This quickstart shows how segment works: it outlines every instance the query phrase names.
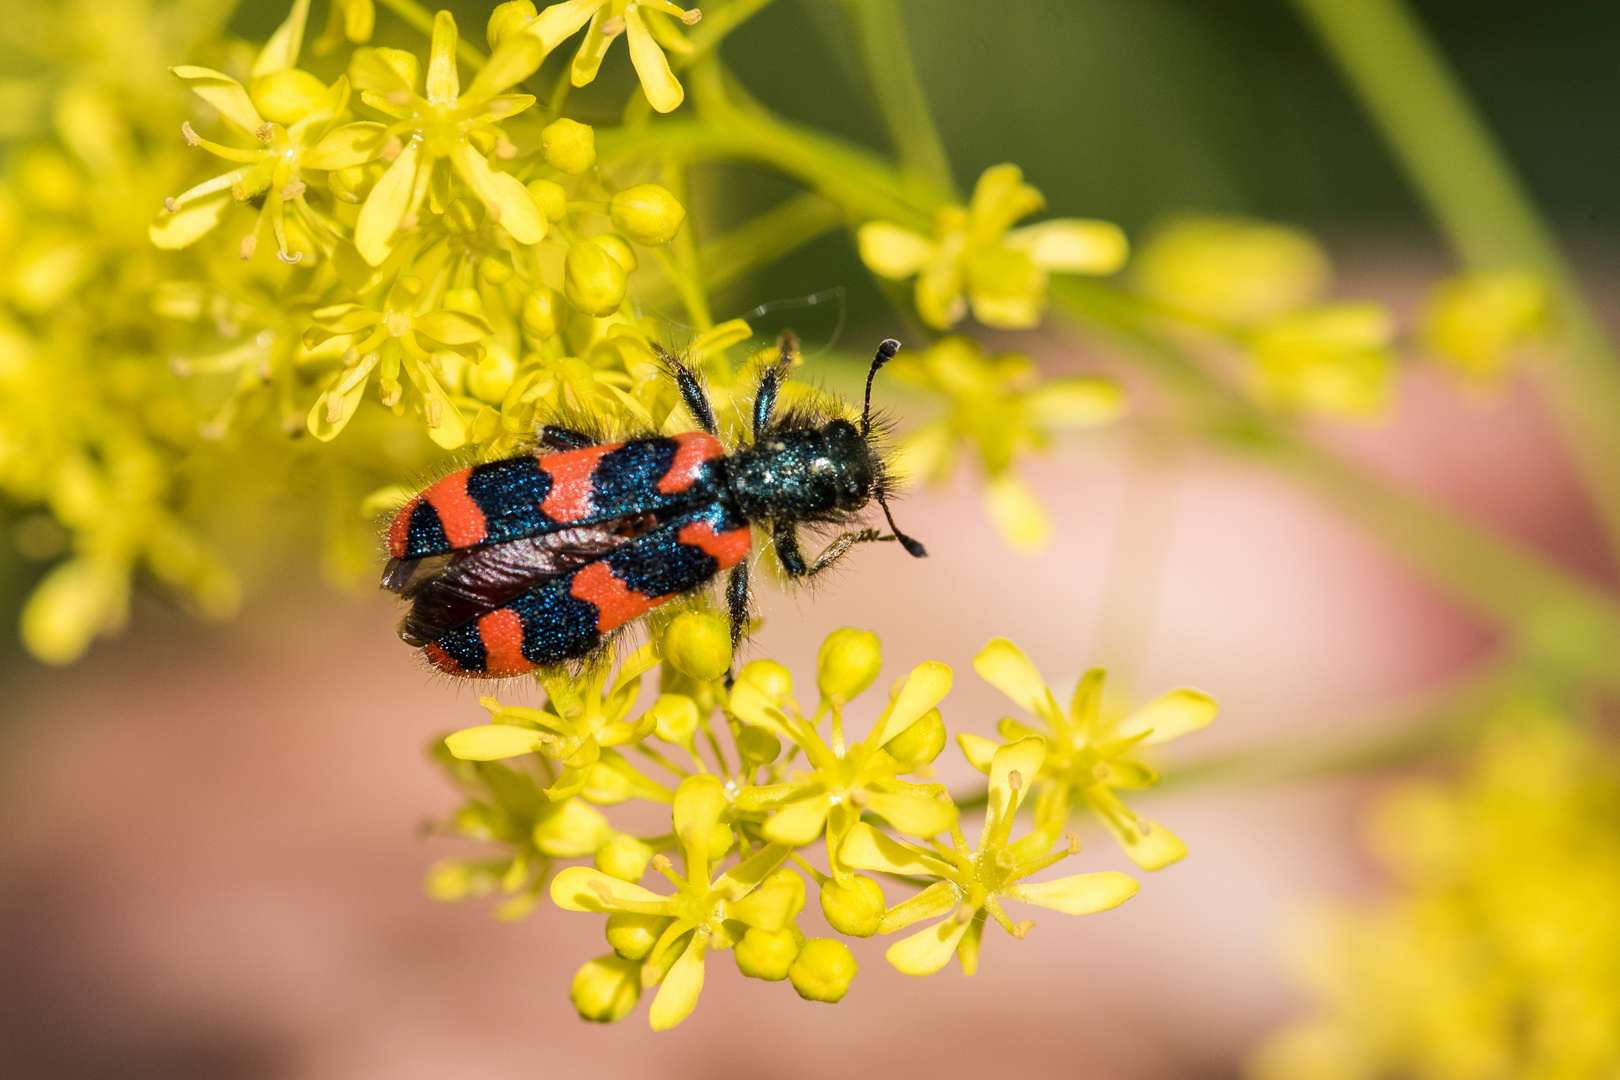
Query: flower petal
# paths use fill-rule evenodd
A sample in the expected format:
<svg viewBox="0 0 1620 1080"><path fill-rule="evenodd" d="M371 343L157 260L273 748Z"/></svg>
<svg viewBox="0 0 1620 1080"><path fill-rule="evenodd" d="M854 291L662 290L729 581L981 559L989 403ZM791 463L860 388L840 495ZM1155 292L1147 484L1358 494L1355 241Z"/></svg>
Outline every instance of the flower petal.
<svg viewBox="0 0 1620 1080"><path fill-rule="evenodd" d="M394 235L408 209L416 177L419 143L413 139L402 151L375 186L363 205L357 220L354 239L355 247L371 266L381 265L391 251Z"/></svg>
<svg viewBox="0 0 1620 1080"><path fill-rule="evenodd" d="M412 328L421 335L446 345L471 344L490 336L494 331L490 324L480 316L451 309L440 309L417 316L412 320Z"/></svg>
<svg viewBox="0 0 1620 1080"><path fill-rule="evenodd" d="M1138 882L1124 874L1116 872L1100 872L1076 875L1045 882L1016 884L1007 888L1004 893L1008 898L1049 908L1066 914L1080 915L1098 912L1116 907L1136 894L1140 887Z"/></svg>
<svg viewBox="0 0 1620 1080"><path fill-rule="evenodd" d="M707 880L708 848L711 836L726 805L726 799L721 782L711 774L687 777L678 787L672 809L674 830L686 854L688 877Z"/></svg>
<svg viewBox="0 0 1620 1080"><path fill-rule="evenodd" d="M764 846L715 881L715 888L730 890L734 896L741 898L758 895L756 890L776 872L792 853L792 845L773 843ZM802 907L802 878L798 883L799 902ZM773 925L769 929L780 929L781 925Z"/></svg>
<svg viewBox="0 0 1620 1080"><path fill-rule="evenodd" d="M1044 428L1065 429L1093 427L1118 418L1124 412L1126 399L1123 389L1113 379L1091 376L1072 376L1049 379L1024 397L1026 416L1031 422Z"/></svg>
<svg viewBox="0 0 1620 1080"><path fill-rule="evenodd" d="M254 107L245 88L234 79L218 71L198 66L183 65L169 68L170 72L179 78L202 99L221 113L228 121L250 135L263 127L265 122Z"/></svg>
<svg viewBox="0 0 1620 1080"><path fill-rule="evenodd" d="M941 663L929 661L918 665L908 676L883 716L879 720L864 743L869 747L875 748L907 729L931 709L935 708L951 690L954 675L949 666Z"/></svg>
<svg viewBox="0 0 1620 1080"><path fill-rule="evenodd" d="M878 933L891 933L926 919L946 914L952 911L960 904L961 890L952 882L942 881L934 883L906 901L887 911L881 918L878 925Z"/></svg>
<svg viewBox="0 0 1620 1080"><path fill-rule="evenodd" d="M1142 742L1147 744L1162 743L1207 726L1215 719L1218 709L1216 702L1206 694L1190 689L1182 688L1164 694L1129 716L1120 724L1115 733L1118 737L1127 738L1148 732Z"/></svg>
<svg viewBox="0 0 1620 1080"><path fill-rule="evenodd" d="M869 824L862 822L854 826L839 853L842 861L850 867L884 872L942 877L948 873L948 867L937 858L911 845L898 842L872 828Z"/></svg>
<svg viewBox="0 0 1620 1080"><path fill-rule="evenodd" d="M547 7L525 28L525 32L538 38L548 53L586 24L608 0L567 0Z"/></svg>
<svg viewBox="0 0 1620 1080"><path fill-rule="evenodd" d="M551 882L550 894L554 903L565 910L585 912L618 911L643 914L663 914L669 906L669 899L633 883L621 881L591 867L576 866L563 869Z"/></svg>
<svg viewBox="0 0 1620 1080"><path fill-rule="evenodd" d="M509 724L490 724L461 730L446 737L445 743L451 754L460 760L487 761L519 756L535 751L539 745L538 733L532 729Z"/></svg>
<svg viewBox="0 0 1620 1080"><path fill-rule="evenodd" d="M1035 188L1023 182L1021 170L1014 164L1003 164L987 169L976 183L969 207L971 226L975 239L986 241L996 240L1016 221L1045 207L1045 197Z"/></svg>
<svg viewBox="0 0 1620 1080"><path fill-rule="evenodd" d="M440 10L435 17L431 35L430 56L425 86L427 99L435 105L451 105L461 96L455 56L458 39L457 28L453 17L448 11Z"/></svg>
<svg viewBox="0 0 1620 1080"><path fill-rule="evenodd" d="M1000 691L1022 709L1031 713L1038 713L1045 697L1046 689L1043 677L1026 655L1010 640L998 637L990 641L974 658L973 667L980 677Z"/></svg>
<svg viewBox="0 0 1620 1080"><path fill-rule="evenodd" d="M957 739L964 756L972 766L981 772L988 773L995 752L1001 744L981 736L969 733L958 733Z"/></svg>
<svg viewBox="0 0 1620 1080"><path fill-rule="evenodd" d="M986 828L986 833L998 822L1010 820L1038 775L1046 754L1046 741L1039 736L1030 736L1001 746L994 755L990 766ZM1020 782L1015 790L1009 778L1014 771L1019 774Z"/></svg>
<svg viewBox="0 0 1620 1080"><path fill-rule="evenodd" d="M936 247L931 240L913 231L886 221L873 221L862 225L856 233L860 257L869 270L882 277L894 280L903 280L920 272L933 257Z"/></svg>
<svg viewBox="0 0 1620 1080"><path fill-rule="evenodd" d="M946 482L953 472L956 459L956 441L954 433L948 421L932 421L913 430L902 438L892 470L900 481L925 481L938 484Z"/></svg>
<svg viewBox="0 0 1620 1080"><path fill-rule="evenodd" d="M506 229L518 243L529 244L538 243L544 236L547 223L533 199L520 181L512 175L492 170L484 156L463 140L452 153L452 161L457 173L484 203L492 220Z"/></svg>
<svg viewBox="0 0 1620 1080"><path fill-rule="evenodd" d="M295 0L288 17L272 35L257 57L250 73L254 78L293 67L299 58L310 0Z"/></svg>
<svg viewBox="0 0 1620 1080"><path fill-rule="evenodd" d="M626 34L631 59L648 101L657 112L666 113L673 111L684 99L684 89L674 75L664 53L649 32L641 12L633 5L627 5L624 14Z"/></svg>
<svg viewBox="0 0 1620 1080"><path fill-rule="evenodd" d="M984 488L986 511L1004 542L1019 554L1033 554L1045 548L1050 540L1052 532L1051 520L1038 496L1015 472L1007 471L989 481Z"/></svg>
<svg viewBox="0 0 1620 1080"><path fill-rule="evenodd" d="M368 162L379 156L388 135L387 128L379 123L362 121L345 125L331 132L313 148L302 155L300 163L305 168L332 170L340 169Z"/></svg>
<svg viewBox="0 0 1620 1080"><path fill-rule="evenodd" d="M173 213L163 210L149 228L149 238L154 245L164 250L176 250L186 247L216 227L233 204L230 190L226 188L186 203Z"/></svg>
<svg viewBox="0 0 1620 1080"><path fill-rule="evenodd" d="M545 58L547 50L537 37L530 34L510 34L498 47L478 72L462 97L466 107L489 99L526 79L538 69Z"/></svg>
<svg viewBox="0 0 1620 1080"><path fill-rule="evenodd" d="M1046 269L1062 272L1104 275L1114 273L1125 263L1129 248L1125 235L1119 227L1107 221L1076 219L1056 219L1012 231L1003 239L1006 246L1023 251L1038 265Z"/></svg>
<svg viewBox="0 0 1620 1080"><path fill-rule="evenodd" d="M958 921L954 918L947 918L896 943L887 950L885 957L901 973L914 976L930 975L940 970L950 960L971 921Z"/></svg>
<svg viewBox="0 0 1620 1080"><path fill-rule="evenodd" d="M869 793L866 809L876 814L900 831L912 835L927 838L947 831L956 817L954 803L907 793Z"/></svg>
<svg viewBox="0 0 1620 1080"><path fill-rule="evenodd" d="M824 794L785 805L764 823L760 831L767 840L799 846L810 843L822 832L831 803L830 796Z"/></svg>
<svg viewBox="0 0 1620 1080"><path fill-rule="evenodd" d="M689 944L664 979L649 1012L649 1023L654 1031L666 1030L679 1024L694 1010L704 982L704 957L706 942L703 933L694 933Z"/></svg>

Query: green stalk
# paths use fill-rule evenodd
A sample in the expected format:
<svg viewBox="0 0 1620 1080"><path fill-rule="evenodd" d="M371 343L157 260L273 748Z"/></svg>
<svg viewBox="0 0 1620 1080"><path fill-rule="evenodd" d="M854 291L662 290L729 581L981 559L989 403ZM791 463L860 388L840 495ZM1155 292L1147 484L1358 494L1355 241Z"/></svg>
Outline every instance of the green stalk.
<svg viewBox="0 0 1620 1080"><path fill-rule="evenodd" d="M916 71L902 12L896 0L841 0L890 138L903 168L956 196L955 180Z"/></svg>
<svg viewBox="0 0 1620 1080"><path fill-rule="evenodd" d="M1052 282L1052 298L1060 310L1104 330L1132 347L1189 406L1206 439L1285 472L1322 496L1397 552L1407 563L1479 613L1508 628L1527 657L1565 675L1590 678L1620 689L1620 604L1606 594L1536 554L1441 507L1394 488L1385 481L1307 441L1215 379L1154 330L1152 312L1128 294L1096 281L1061 276Z"/></svg>
<svg viewBox="0 0 1620 1080"><path fill-rule="evenodd" d="M1563 347L1542 375L1546 393L1616 546L1620 548L1620 388L1620 361L1551 231L1440 52L1402 0L1294 0L1355 91L1459 258L1472 269L1518 267L1538 273L1552 290Z"/></svg>

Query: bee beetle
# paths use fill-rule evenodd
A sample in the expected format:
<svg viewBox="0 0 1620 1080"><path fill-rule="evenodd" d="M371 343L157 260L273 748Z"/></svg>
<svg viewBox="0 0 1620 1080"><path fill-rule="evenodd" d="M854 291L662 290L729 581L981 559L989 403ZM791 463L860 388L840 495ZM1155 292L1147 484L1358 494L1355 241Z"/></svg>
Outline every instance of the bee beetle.
<svg viewBox="0 0 1620 1080"><path fill-rule="evenodd" d="M886 500L891 480L871 423L873 377L901 346L890 338L881 343L867 375L860 425L798 410L777 411L777 399L790 370L793 339L784 333L776 359L760 379L752 406L752 440L728 454L720 441L714 408L698 375L683 360L657 350L699 431L603 444L567 426L545 426L536 451L454 472L429 486L398 512L388 531L389 559L381 586L412 602L398 633L446 674L475 678L503 678L591 656L617 630L665 602L704 587L729 569L726 594L734 649L746 630L750 588L747 557L754 523L769 529L782 570L792 579L813 579L861 542L896 540L914 557L927 556L923 545L897 529ZM892 534L867 527L839 534L813 561L807 561L799 536L800 525L851 527L873 499L881 505Z"/></svg>

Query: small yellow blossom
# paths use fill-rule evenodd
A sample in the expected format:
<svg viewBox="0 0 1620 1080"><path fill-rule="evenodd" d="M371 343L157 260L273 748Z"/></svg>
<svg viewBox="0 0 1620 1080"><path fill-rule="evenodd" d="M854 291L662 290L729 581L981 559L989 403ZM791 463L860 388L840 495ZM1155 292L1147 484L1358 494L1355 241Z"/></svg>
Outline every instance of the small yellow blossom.
<svg viewBox="0 0 1620 1080"><path fill-rule="evenodd" d="M1145 294L1172 306L1221 323L1241 327L1252 326L1306 306L1322 297L1331 279L1331 267L1319 244L1307 233L1291 227L1236 218L1178 217L1152 230L1133 266L1134 279Z"/></svg>
<svg viewBox="0 0 1620 1080"><path fill-rule="evenodd" d="M1046 206L1040 191L1025 183L1017 166L1006 163L987 170L978 181L968 207L949 206L936 213L932 238L890 222L870 221L857 232L861 258L872 272L895 281L916 277L915 300L918 313L926 324L944 331L957 323L971 310L978 322L997 328L1022 328L1037 325L1045 308L1048 273L1111 274L1123 266L1129 249L1123 231L1109 222L1081 219L1056 219L1014 230L1011 225Z"/></svg>
<svg viewBox="0 0 1620 1080"><path fill-rule="evenodd" d="M548 54L589 22L589 27L569 69L572 85L579 87L592 83L614 38L622 34L627 38L630 57L648 101L660 113L672 112L684 99L684 89L672 72L666 53L684 56L692 54L692 44L675 28L672 19L690 27L701 19L700 9L683 9L668 0L566 0L537 12L531 0L509 0L498 7L491 20L492 31L499 18L503 41L520 28L540 41Z"/></svg>
<svg viewBox="0 0 1620 1080"><path fill-rule="evenodd" d="M1133 879L1116 872L1080 874L1050 881L1025 883L1026 878L1079 851L1079 841L1071 836L1066 847L1049 855L1050 841L1037 846L1009 840L1013 824L1031 778L1039 773L1046 750L1044 740L1032 735L997 749L990 764L990 782L985 824L977 848L970 847L960 828L952 824L952 847L931 850L890 838L863 824L856 826L845 846L845 861L857 868L936 879L935 883L885 914L878 931L889 934L929 918L945 917L889 947L885 957L903 974L920 976L936 973L956 954L966 975L975 974L986 920L992 918L1011 935L1022 940L1035 926L1029 921L1014 923L1002 904L1009 899L1075 915L1106 911L1135 895L1139 887Z"/></svg>
<svg viewBox="0 0 1620 1080"><path fill-rule="evenodd" d="M1484 381L1501 377L1512 352L1534 339L1546 327L1549 297L1547 287L1539 277L1526 271L1504 270L1463 273L1436 283L1426 299L1420 319L1423 342L1444 364L1465 377Z"/></svg>
<svg viewBox="0 0 1620 1080"><path fill-rule="evenodd" d="M1376 417L1386 412L1393 401L1396 364L1391 345L1395 328L1388 310L1376 303L1344 303L1326 305L1279 317L1255 329L1249 337L1257 395L1273 407L1354 418Z"/></svg>
<svg viewBox="0 0 1620 1080"><path fill-rule="evenodd" d="M1125 405L1123 392L1115 381L1101 376L1062 376L1041 380L1032 360L1014 352L990 357L970 338L951 336L936 343L920 356L901 354L888 367L897 378L946 398L949 414L910 431L901 444L900 472L942 485L953 473L959 444L968 444L976 453L986 479L985 506L1004 539L1018 552L1034 552L1050 541L1050 520L1039 500L1012 468L1024 454L1049 448L1054 432L1095 427L1120 417Z"/></svg>
<svg viewBox="0 0 1620 1080"><path fill-rule="evenodd" d="M1007 717L997 727L1003 738L1015 742L1038 734L1047 747L1040 771L1025 774L1037 790L1037 849L1049 847L1066 826L1070 807L1076 799L1092 811L1114 835L1128 856L1144 870L1157 870L1184 857L1187 850L1180 838L1160 824L1135 814L1119 798L1115 789L1143 789L1157 783L1157 773L1134 757L1136 747L1163 743L1209 725L1217 715L1216 703L1206 695L1190 689L1172 690L1127 715L1109 715L1103 708L1104 669L1092 669L1080 681L1068 712L1064 712L1032 662L1011 641L997 637L976 656L974 666L979 675L1043 724L1039 730ZM957 738L966 758L980 771L991 771L997 747L993 741L963 732Z"/></svg>

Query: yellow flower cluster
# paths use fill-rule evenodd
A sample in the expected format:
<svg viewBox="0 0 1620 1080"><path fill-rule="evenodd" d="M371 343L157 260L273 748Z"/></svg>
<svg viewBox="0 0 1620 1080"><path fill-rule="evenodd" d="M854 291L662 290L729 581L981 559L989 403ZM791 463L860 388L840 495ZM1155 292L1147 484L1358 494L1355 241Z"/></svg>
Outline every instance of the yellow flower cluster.
<svg viewBox="0 0 1620 1080"><path fill-rule="evenodd" d="M983 931L990 920L1021 940L1035 925L1009 915L1009 901L1079 915L1110 909L1136 894L1137 882L1114 871L1029 880L1081 849L1077 838L1061 836L1072 803L1095 811L1139 865L1154 870L1186 853L1174 834L1124 808L1112 789L1147 787L1155 775L1133 757L1134 748L1198 728L1213 719L1214 703L1192 691L1177 691L1124 718L1105 720L1099 711L1101 672L1086 676L1070 716L1060 712L1032 666L1009 641L993 641L974 663L983 676L1041 719L1039 730L1003 720L1004 744L960 734L961 750L989 777L984 825L975 844L963 833L959 806L934 778L931 764L949 743L939 706L952 687L951 668L925 662L896 682L862 738L849 730L845 714L880 675L883 651L875 634L846 628L829 635L817 656L815 710L799 706L790 670L771 659L747 663L728 692L721 680L732 662L729 636L723 621L695 609L671 617L650 643L624 658L614 675L602 665L580 680L546 676L547 708L523 708L485 698L493 722L448 735L437 753L468 797L446 831L499 845L500 855L443 860L429 875L429 894L445 900L499 893L503 918L527 913L545 888L561 909L603 914L611 952L584 965L573 982L572 1001L586 1019L609 1022L628 1016L646 988L658 988L648 1016L655 1030L678 1025L696 1006L710 955L729 948L743 976L790 983L807 1000L835 1002L845 996L858 965L838 938L809 938L797 924L811 879L826 923L838 934L861 939L933 922L898 939L885 956L908 975L931 975L957 955L966 974L976 971ZM668 805L671 829L650 837L618 830L599 809L633 800ZM660 664L660 695L637 715L642 678ZM879 878L922 889L891 907ZM1025 804L1034 807L1033 828L1014 839L1015 817ZM591 863L553 871L555 860L588 857ZM642 884L651 870L667 882L668 892Z"/></svg>
<svg viewBox="0 0 1620 1080"><path fill-rule="evenodd" d="M1249 1073L1256 1080L1369 1080L1386 1078L1586 1080L1620 1073L1620 833L1620 756L1568 720L1525 711L1486 736L1465 778L1409 784L1386 797L1371 818L1370 845L1393 877L1394 895L1380 905L1332 909L1314 940L1304 968L1317 1002L1311 1016L1269 1038L1255 1053Z"/></svg>

